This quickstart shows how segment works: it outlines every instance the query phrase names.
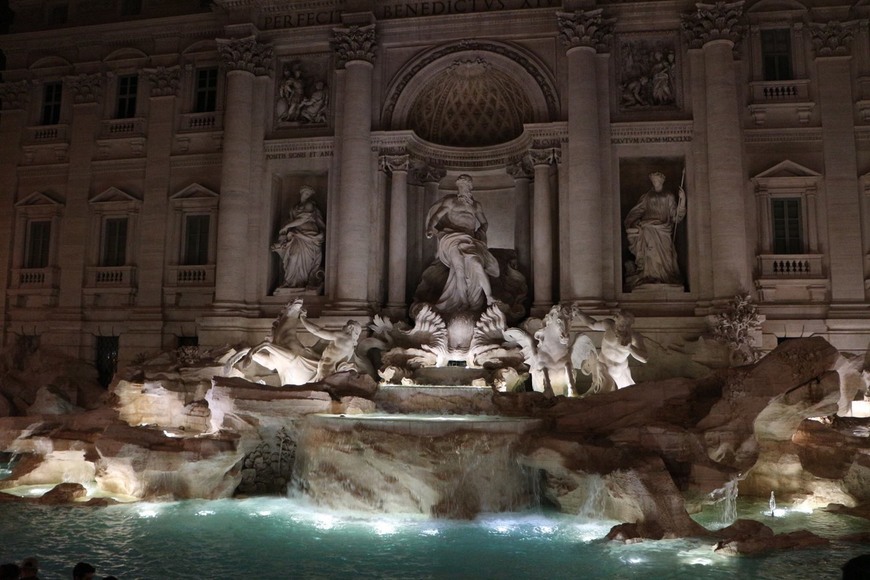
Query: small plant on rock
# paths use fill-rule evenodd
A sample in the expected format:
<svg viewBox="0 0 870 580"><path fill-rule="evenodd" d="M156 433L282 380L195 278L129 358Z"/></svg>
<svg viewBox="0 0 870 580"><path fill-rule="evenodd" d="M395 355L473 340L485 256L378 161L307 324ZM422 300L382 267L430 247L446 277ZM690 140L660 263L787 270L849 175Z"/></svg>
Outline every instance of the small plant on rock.
<svg viewBox="0 0 870 580"><path fill-rule="evenodd" d="M752 301L750 294L736 295L728 304L725 310L717 315L713 328L713 334L716 340L726 345L731 353L731 364L735 366L755 362L761 358L761 352L753 345L753 334L761 329L761 321L758 314L758 307Z"/></svg>

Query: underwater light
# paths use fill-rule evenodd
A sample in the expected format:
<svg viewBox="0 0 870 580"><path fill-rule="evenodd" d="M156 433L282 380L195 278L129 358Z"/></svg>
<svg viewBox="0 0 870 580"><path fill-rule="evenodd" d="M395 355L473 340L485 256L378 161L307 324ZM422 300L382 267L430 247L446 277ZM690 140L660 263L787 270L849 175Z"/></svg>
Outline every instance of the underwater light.
<svg viewBox="0 0 870 580"><path fill-rule="evenodd" d="M436 536L440 535L440 531L438 529L434 528L429 528L422 530L421 534L423 535L430 536Z"/></svg>
<svg viewBox="0 0 870 580"><path fill-rule="evenodd" d="M214 515L216 512L213 510L198 510L195 515L200 516L207 516Z"/></svg>

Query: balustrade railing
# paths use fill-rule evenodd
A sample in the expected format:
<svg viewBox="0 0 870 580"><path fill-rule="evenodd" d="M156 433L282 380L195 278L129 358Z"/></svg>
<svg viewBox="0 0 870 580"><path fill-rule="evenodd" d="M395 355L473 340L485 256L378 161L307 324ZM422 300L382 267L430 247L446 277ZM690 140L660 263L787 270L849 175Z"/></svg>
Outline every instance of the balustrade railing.
<svg viewBox="0 0 870 580"><path fill-rule="evenodd" d="M169 286L214 286L214 279L215 265L177 265L168 267L168 272L167 281Z"/></svg>
<svg viewBox="0 0 870 580"><path fill-rule="evenodd" d="M762 278L819 278L824 277L821 254L783 254L779 255L762 255L758 256L760 273Z"/></svg>

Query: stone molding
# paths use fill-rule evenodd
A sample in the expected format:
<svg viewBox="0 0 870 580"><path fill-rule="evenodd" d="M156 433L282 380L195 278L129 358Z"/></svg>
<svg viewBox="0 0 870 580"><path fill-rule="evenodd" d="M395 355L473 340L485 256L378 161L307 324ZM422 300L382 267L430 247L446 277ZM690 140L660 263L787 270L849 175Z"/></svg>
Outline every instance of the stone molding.
<svg viewBox="0 0 870 580"><path fill-rule="evenodd" d="M2 110L17 110L26 109L30 99L30 84L25 80L14 82L5 82L0 85L0 104L2 104Z"/></svg>
<svg viewBox="0 0 870 580"><path fill-rule="evenodd" d="M334 28L331 43L337 58L337 68L341 69L345 67L348 62L357 60L374 63L377 41L374 23L366 26L352 26L345 28Z"/></svg>
<svg viewBox="0 0 870 580"><path fill-rule="evenodd" d="M815 57L851 56L851 45L858 22L854 21L844 22L830 21L825 23L808 23L808 28L810 33L813 50Z"/></svg>
<svg viewBox="0 0 870 580"><path fill-rule="evenodd" d="M446 175L446 171L443 167L428 165L423 165L423 166L415 168L413 172L415 181L419 183L440 182Z"/></svg>
<svg viewBox="0 0 870 580"><path fill-rule="evenodd" d="M615 145L662 143L684 143L693 141L694 126L692 121L684 121L680 122L658 122L636 123L612 123L611 128L611 143Z"/></svg>
<svg viewBox="0 0 870 580"><path fill-rule="evenodd" d="M764 129L744 129L744 140L746 144L788 143L811 142L818 142L822 141L822 131L821 127L810 127L806 128L786 128ZM861 132L856 130L856 138L861 141Z"/></svg>
<svg viewBox="0 0 870 580"><path fill-rule="evenodd" d="M709 42L720 40L728 40L737 47L745 31L745 27L743 23L743 0L739 0L735 2L717 2L713 4L697 3L695 12L684 15L681 20L681 26L690 48L701 48Z"/></svg>
<svg viewBox="0 0 870 580"><path fill-rule="evenodd" d="M532 162L529 155L525 155L519 160L513 163L507 165L506 169L508 174L515 180L522 179L531 180L534 176L534 170Z"/></svg>
<svg viewBox="0 0 870 580"><path fill-rule="evenodd" d="M102 75L98 74L83 74L67 78L66 80L72 94L74 104L84 104L95 103L99 100L102 83Z"/></svg>
<svg viewBox="0 0 870 580"><path fill-rule="evenodd" d="M392 174L398 171L407 173L410 168L410 156L406 154L401 155L382 155L379 159L381 166L381 170L387 173Z"/></svg>
<svg viewBox="0 0 870 580"><path fill-rule="evenodd" d="M174 96L178 95L180 84L180 67L176 65L171 67L160 66L152 69L144 69L143 73L145 77L150 84L150 97Z"/></svg>
<svg viewBox="0 0 870 580"><path fill-rule="evenodd" d="M568 49L576 47L590 47L599 52L607 52L612 36L616 18L604 18L603 8L589 11L579 10L572 12L556 12L559 38Z"/></svg>
<svg viewBox="0 0 870 580"><path fill-rule="evenodd" d="M230 71L237 70L246 71L258 76L268 75L271 69L272 53L272 46L258 42L254 36L249 36L244 38L234 39L217 39L217 48L222 64Z"/></svg>
<svg viewBox="0 0 870 580"><path fill-rule="evenodd" d="M561 148L545 148L543 149L529 149L529 156L531 161L534 166L545 165L556 165L561 163Z"/></svg>

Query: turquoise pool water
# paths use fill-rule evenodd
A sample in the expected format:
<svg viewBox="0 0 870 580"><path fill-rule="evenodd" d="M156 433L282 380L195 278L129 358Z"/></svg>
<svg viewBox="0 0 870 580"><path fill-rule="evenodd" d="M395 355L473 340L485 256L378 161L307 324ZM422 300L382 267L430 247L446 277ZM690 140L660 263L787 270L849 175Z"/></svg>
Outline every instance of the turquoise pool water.
<svg viewBox="0 0 870 580"><path fill-rule="evenodd" d="M491 515L468 522L450 522L413 517L351 516L311 509L299 501L281 498L124 504L105 507L46 507L18 504L0 504L0 563L35 555L42 561L42 579L69 578L72 565L85 560L98 567L98 576L113 574L122 580L151 579L288 578L542 578L646 578L651 579L706 578L819 579L840 577L840 566L851 557L870 552L870 546L836 542L830 549L783 552L756 558L737 558L714 555L709 541L687 540L653 542L625 545L600 540L614 522L594 522L547 511ZM811 514L791 513L775 520L762 515L763 504L739 504L740 516L761 519L779 531L807 528L829 537L857 531L870 531L870 522L821 512ZM698 519L706 524L716 523L714 511Z"/></svg>

